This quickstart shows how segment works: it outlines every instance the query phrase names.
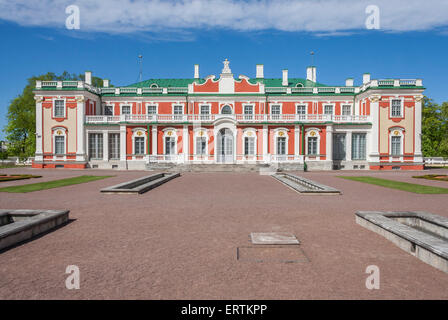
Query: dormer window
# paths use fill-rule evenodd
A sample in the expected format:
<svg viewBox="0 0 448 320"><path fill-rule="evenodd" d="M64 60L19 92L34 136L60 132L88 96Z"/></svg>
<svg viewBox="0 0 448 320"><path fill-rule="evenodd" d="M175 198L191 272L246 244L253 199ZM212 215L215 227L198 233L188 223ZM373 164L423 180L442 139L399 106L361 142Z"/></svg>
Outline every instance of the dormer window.
<svg viewBox="0 0 448 320"><path fill-rule="evenodd" d="M158 88L159 86L155 83L154 83L150 85L150 88Z"/></svg>

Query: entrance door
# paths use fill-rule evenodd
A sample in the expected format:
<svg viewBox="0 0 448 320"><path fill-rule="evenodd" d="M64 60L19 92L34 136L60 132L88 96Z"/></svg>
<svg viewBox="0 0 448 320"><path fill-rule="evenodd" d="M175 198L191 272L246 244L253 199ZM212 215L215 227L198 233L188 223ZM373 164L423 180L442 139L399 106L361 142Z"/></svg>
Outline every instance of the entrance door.
<svg viewBox="0 0 448 320"><path fill-rule="evenodd" d="M234 158L233 156L234 142L233 136L232 132L228 129L221 129L218 134L217 145L217 161L223 163L233 162Z"/></svg>
<svg viewBox="0 0 448 320"><path fill-rule="evenodd" d="M340 161L347 159L346 158L346 134L344 133L337 133L333 134L333 160Z"/></svg>

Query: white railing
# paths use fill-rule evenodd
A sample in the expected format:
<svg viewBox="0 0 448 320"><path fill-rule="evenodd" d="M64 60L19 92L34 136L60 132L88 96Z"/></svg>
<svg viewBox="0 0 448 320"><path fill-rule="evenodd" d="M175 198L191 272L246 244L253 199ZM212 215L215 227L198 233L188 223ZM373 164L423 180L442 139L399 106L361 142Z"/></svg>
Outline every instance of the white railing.
<svg viewBox="0 0 448 320"><path fill-rule="evenodd" d="M148 155L148 161L151 162L162 162L179 163L184 162L185 158L183 153L179 154L166 154L152 155Z"/></svg>
<svg viewBox="0 0 448 320"><path fill-rule="evenodd" d="M86 116L85 122L89 124L98 123L117 123L121 122L144 123L171 123L194 122L213 122L222 119L229 119L244 123L256 123L265 122L279 123L308 122L316 123L325 122L348 123L367 123L371 121L370 116L362 115L336 115L314 114L303 115L295 114L257 114L251 115L237 114L221 115L223 114L195 115L151 114L147 115L130 115L108 116L104 115Z"/></svg>
<svg viewBox="0 0 448 320"><path fill-rule="evenodd" d="M303 163L303 155L277 155L271 154L270 157L270 162L298 162Z"/></svg>

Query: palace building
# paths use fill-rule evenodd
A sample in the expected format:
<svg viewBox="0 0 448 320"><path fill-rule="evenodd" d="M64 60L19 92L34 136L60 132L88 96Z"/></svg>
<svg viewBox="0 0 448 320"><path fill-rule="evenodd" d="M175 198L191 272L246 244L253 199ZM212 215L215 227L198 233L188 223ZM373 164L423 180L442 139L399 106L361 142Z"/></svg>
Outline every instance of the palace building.
<svg viewBox="0 0 448 320"><path fill-rule="evenodd" d="M423 169L421 149L421 120L423 84L421 79L395 79L373 80L369 74L363 74L363 84L355 87L353 78L348 78L343 86L330 86L317 82L315 66L307 67L305 78L290 78L287 70L282 70L282 78L265 78L263 65L256 65L256 77L234 76L226 59L219 79L213 75L201 79L198 64L194 68L194 77L186 79L151 79L123 87L111 87L108 79L104 80L102 88L93 86L91 72L85 72L85 81L37 81L35 90L36 110L36 151L33 168L90 168L149 169L162 165L169 166L233 164L275 165L281 168L300 170L306 164L309 170L354 169L391 170Z"/></svg>

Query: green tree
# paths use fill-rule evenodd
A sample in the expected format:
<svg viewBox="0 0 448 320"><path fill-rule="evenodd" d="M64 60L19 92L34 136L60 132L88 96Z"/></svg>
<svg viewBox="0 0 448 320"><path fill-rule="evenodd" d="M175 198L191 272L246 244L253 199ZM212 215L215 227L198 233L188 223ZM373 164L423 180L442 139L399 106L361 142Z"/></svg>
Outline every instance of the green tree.
<svg viewBox="0 0 448 320"><path fill-rule="evenodd" d="M439 156L444 157L448 157L448 103L444 101L443 105L439 105L429 98L425 97L422 106L422 152L425 157L434 157Z"/></svg>
<svg viewBox="0 0 448 320"><path fill-rule="evenodd" d="M9 143L8 152L10 156L17 156L23 159L34 155L35 151L35 103L33 90L35 87L36 80L49 81L62 81L67 80L80 81L84 81L84 75L69 74L66 70L60 76L50 72L44 75L34 76L28 79L27 84L20 95L13 99L8 108L7 116L8 122L4 130L6 134L6 138ZM102 79L98 77L92 77L92 85L102 87Z"/></svg>

